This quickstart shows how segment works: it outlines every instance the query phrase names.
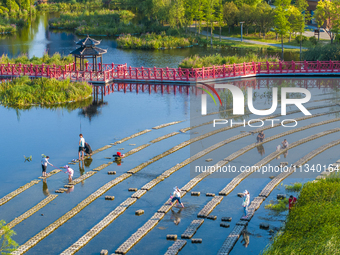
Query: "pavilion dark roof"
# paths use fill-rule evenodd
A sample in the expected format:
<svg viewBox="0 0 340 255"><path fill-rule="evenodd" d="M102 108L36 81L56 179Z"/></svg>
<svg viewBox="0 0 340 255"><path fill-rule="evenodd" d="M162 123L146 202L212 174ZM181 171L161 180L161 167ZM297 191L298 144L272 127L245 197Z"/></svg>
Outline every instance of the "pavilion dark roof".
<svg viewBox="0 0 340 255"><path fill-rule="evenodd" d="M71 52L70 54L75 55L85 56L100 55L107 53L107 50L99 48L94 46L95 47L87 47L81 46L83 47L80 47Z"/></svg>
<svg viewBox="0 0 340 255"><path fill-rule="evenodd" d="M101 44L99 43L101 42L92 38L90 38L87 34L87 37L78 41L76 44L76 45L87 46L93 46Z"/></svg>

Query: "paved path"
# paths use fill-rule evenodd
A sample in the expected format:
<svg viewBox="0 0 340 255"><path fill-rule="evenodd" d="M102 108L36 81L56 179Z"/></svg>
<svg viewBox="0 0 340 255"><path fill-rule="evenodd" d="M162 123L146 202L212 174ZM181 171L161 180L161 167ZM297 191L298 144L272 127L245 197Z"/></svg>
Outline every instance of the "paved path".
<svg viewBox="0 0 340 255"><path fill-rule="evenodd" d="M264 42L253 40L243 39L243 42L253 44L268 46L278 47L281 48L281 44L276 44L272 43ZM237 41L241 41L241 39L239 38L229 37L225 36L221 36L222 39L225 40ZM291 49L300 49L300 47L298 46L288 45L284 45L284 48ZM202 31L201 34L206 36L207 32L206 31ZM216 38L219 38L219 35L215 34L212 35ZM306 47L302 47L302 49L307 49ZM210 32L209 35L210 37Z"/></svg>

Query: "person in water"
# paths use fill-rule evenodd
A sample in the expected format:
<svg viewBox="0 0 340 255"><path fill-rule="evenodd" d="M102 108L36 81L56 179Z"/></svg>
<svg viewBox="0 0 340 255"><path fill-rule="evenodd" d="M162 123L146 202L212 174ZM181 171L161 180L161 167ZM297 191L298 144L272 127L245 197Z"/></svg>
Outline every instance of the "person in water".
<svg viewBox="0 0 340 255"><path fill-rule="evenodd" d="M65 165L64 168L66 169L66 173L68 173L68 181L71 182L72 182L72 178L74 173L74 170L67 165Z"/></svg>
<svg viewBox="0 0 340 255"><path fill-rule="evenodd" d="M86 156L91 156L92 154L92 150L90 145L86 142L85 143L85 152Z"/></svg>
<svg viewBox="0 0 340 255"><path fill-rule="evenodd" d="M172 197L172 201L171 199L170 205L171 205L175 202L179 204L184 208L184 206L182 202L181 203L181 198L180 194L181 190L176 186L175 188L174 186L174 191Z"/></svg>
<svg viewBox="0 0 340 255"><path fill-rule="evenodd" d="M288 148L289 144L287 140L285 138L283 142L282 140L282 149Z"/></svg>
<svg viewBox="0 0 340 255"><path fill-rule="evenodd" d="M49 156L44 157L41 161L42 167L42 176L45 177L46 177L47 164L52 165L50 166L54 166L49 162Z"/></svg>
<svg viewBox="0 0 340 255"><path fill-rule="evenodd" d="M261 131L257 136L257 143L262 142L263 142L263 141L265 137L265 135L263 131Z"/></svg>
<svg viewBox="0 0 340 255"><path fill-rule="evenodd" d="M79 134L80 139L79 142L79 148L78 152L79 160L84 159L85 144L85 140L82 134ZM82 157L80 156L82 153Z"/></svg>
<svg viewBox="0 0 340 255"><path fill-rule="evenodd" d="M115 161L119 161L120 160L124 157L126 156L123 154L120 153L122 152L117 152L117 153L112 156L115 158Z"/></svg>

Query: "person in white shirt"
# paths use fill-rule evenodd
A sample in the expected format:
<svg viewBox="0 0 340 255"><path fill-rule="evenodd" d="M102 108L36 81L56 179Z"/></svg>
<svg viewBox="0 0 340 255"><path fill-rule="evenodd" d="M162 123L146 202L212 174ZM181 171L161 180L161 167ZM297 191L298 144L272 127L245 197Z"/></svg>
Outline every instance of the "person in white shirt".
<svg viewBox="0 0 340 255"><path fill-rule="evenodd" d="M66 169L66 173L68 173L68 181L71 182L72 182L72 178L74 173L74 170L67 165L65 165L64 168Z"/></svg>
<svg viewBox="0 0 340 255"><path fill-rule="evenodd" d="M170 204L172 205L175 201L179 204L184 208L183 202L182 204L180 197L181 199L180 194L181 190L176 186L175 188L174 186L174 190L171 202Z"/></svg>
<svg viewBox="0 0 340 255"><path fill-rule="evenodd" d="M289 143L288 142L285 138L283 142L282 140L282 149L288 148Z"/></svg>
<svg viewBox="0 0 340 255"><path fill-rule="evenodd" d="M79 160L84 159L85 144L85 140L82 134L80 134L79 137L80 137L79 144L79 150L78 152ZM82 158L80 155L82 152Z"/></svg>
<svg viewBox="0 0 340 255"><path fill-rule="evenodd" d="M47 164L52 165L50 166L54 166L47 160L49 160L49 156L44 157L41 161L42 167L42 176L45 177L46 177Z"/></svg>

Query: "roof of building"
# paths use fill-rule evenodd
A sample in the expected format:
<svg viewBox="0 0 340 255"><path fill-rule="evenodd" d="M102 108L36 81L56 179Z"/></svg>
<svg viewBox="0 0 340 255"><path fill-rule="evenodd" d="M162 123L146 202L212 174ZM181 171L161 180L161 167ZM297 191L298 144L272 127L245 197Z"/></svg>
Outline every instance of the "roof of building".
<svg viewBox="0 0 340 255"><path fill-rule="evenodd" d="M89 37L89 35L87 35L87 37L78 41L76 44L77 45L88 46L92 46L99 45L101 41L99 41Z"/></svg>
<svg viewBox="0 0 340 255"><path fill-rule="evenodd" d="M88 47L82 46L72 51L70 54L75 55L86 56L101 55L106 53L107 51L107 50L99 48L94 46L95 47Z"/></svg>

